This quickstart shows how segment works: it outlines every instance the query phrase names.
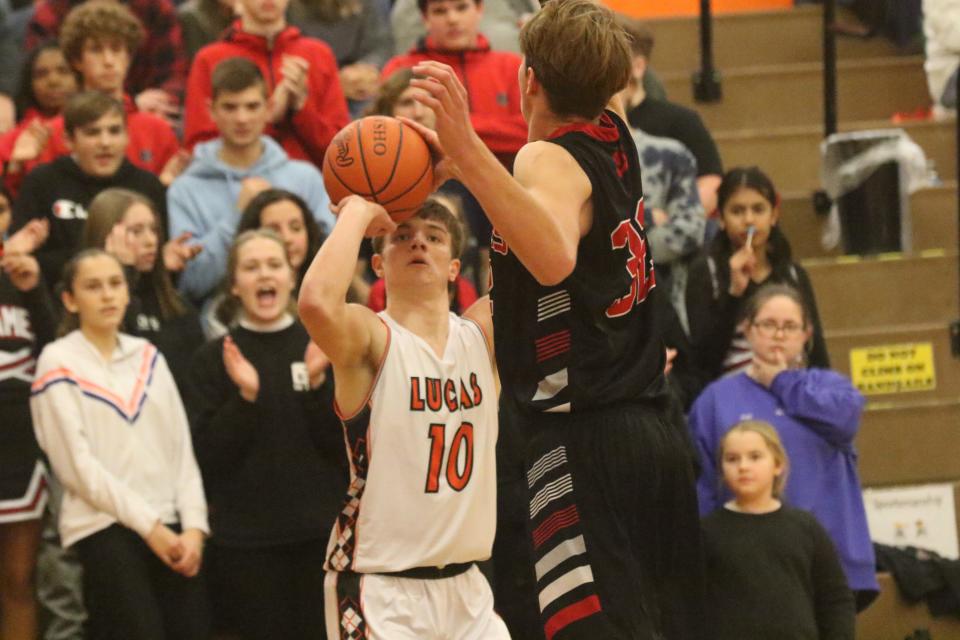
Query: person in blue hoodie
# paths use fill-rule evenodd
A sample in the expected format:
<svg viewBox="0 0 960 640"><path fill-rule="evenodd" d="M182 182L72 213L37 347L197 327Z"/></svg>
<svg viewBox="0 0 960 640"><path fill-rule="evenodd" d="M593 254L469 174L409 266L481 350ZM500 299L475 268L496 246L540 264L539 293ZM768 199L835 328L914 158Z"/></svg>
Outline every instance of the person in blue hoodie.
<svg viewBox="0 0 960 640"><path fill-rule="evenodd" d="M701 458L702 472L697 485L701 517L715 511L731 498L721 480L717 461L722 439L733 426L744 420L762 420L774 425L791 459L791 480L783 496L787 505L810 512L827 531L836 546L849 586L854 592L858 611L866 607L876 596L879 589L875 574L875 562L860 486L854 442L864 404L864 399L847 378L830 370L805 367L812 332L811 314L800 293L787 285L771 284L761 287L745 305L741 326L753 352L752 364L743 372L713 382L694 402L689 417L690 428Z"/></svg>
<svg viewBox="0 0 960 640"><path fill-rule="evenodd" d="M220 132L220 138L195 146L191 166L168 188L167 199L171 238L187 232L204 248L187 266L178 283L179 291L199 306L213 293L225 274L227 253L232 242L245 204L258 191L271 186L289 190L304 200L323 231L330 232L334 222L320 172L310 163L290 159L280 145L264 134L270 114L266 85L258 66L244 58L230 58L218 64L212 76L212 94L210 113Z"/></svg>

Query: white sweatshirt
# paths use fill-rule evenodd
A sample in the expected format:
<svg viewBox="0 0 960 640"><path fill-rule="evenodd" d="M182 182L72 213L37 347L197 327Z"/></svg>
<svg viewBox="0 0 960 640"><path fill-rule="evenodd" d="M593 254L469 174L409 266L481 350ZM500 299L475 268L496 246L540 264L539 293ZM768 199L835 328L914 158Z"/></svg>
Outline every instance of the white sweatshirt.
<svg viewBox="0 0 960 640"><path fill-rule="evenodd" d="M194 456L188 423L178 391L163 356L146 340L122 334L108 362L78 330L48 345L39 357L30 403L37 439L65 490L59 525L62 544L68 546L117 522L146 537L158 520L168 524L179 522L184 530L194 528L209 532L206 503L200 473Z"/></svg>

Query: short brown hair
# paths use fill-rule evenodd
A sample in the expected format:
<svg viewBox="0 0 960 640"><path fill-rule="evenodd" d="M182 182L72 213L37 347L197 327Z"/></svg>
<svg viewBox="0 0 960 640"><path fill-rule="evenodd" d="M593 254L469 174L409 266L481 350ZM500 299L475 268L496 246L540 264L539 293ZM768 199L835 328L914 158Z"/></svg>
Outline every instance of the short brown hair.
<svg viewBox="0 0 960 640"><path fill-rule="evenodd" d="M122 3L105 0L90 0L75 7L67 14L60 31L59 42L68 62L74 62L81 57L84 44L88 39L107 41L121 40L131 57L136 53L145 38L145 31L139 19Z"/></svg>
<svg viewBox="0 0 960 640"><path fill-rule="evenodd" d="M520 33L520 44L527 67L532 69L545 91L550 109L557 115L563 117L576 116L591 119L598 117L613 96L627 85L631 77L631 58L628 36L617 22L612 11L590 0L551 0L525 24Z"/></svg>
<svg viewBox="0 0 960 640"><path fill-rule="evenodd" d="M465 233L463 224L456 214L442 203L432 198L428 198L413 217L440 222L446 229L450 237L451 251L451 258L457 259L461 257L465 241ZM382 253L385 243L385 236L379 236L372 239L372 245L374 253Z"/></svg>
<svg viewBox="0 0 960 640"><path fill-rule="evenodd" d="M651 56L655 41L653 32L645 23L637 19L618 13L616 15L617 21L629 37L631 52L634 57L641 56L649 60Z"/></svg>
<svg viewBox="0 0 960 640"><path fill-rule="evenodd" d="M374 115L393 116L393 111L401 95L410 85L412 78L423 78L423 76L415 76L411 68L406 67L397 70L388 77L381 85L377 95L366 111L366 115Z"/></svg>
<svg viewBox="0 0 960 640"><path fill-rule="evenodd" d="M221 92L237 93L259 85L265 97L267 96L267 87L262 73L257 64L247 58L238 56L225 59L216 65L211 77L212 92L211 99L215 100Z"/></svg>
<svg viewBox="0 0 960 640"><path fill-rule="evenodd" d="M77 127L83 127L96 121L109 113L118 113L125 122L125 112L124 105L110 95L97 91L85 91L74 95L66 103L63 114L64 122L64 128L68 136L72 136Z"/></svg>

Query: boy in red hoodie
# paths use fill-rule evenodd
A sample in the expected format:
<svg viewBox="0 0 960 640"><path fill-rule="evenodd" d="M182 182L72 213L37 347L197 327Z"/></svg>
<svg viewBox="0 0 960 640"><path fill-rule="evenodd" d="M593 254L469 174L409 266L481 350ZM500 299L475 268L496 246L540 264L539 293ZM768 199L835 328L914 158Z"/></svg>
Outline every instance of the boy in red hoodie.
<svg viewBox="0 0 960 640"><path fill-rule="evenodd" d="M481 0L417 0L427 31L427 36L405 54L393 57L384 67L381 78L386 79L397 69L414 66L426 60L433 60L447 64L452 67L468 92L470 114L473 127L486 145L507 168L512 167L513 157L527 141L527 126L521 113L518 74L522 59L515 53L491 50L489 41L477 30L483 10Z"/></svg>
<svg viewBox="0 0 960 640"><path fill-rule="evenodd" d="M71 10L61 28L60 43L66 59L77 75L82 89L104 92L124 104L129 140L125 155L134 165L157 175L168 185L186 162L178 153L179 143L171 125L159 116L138 110L132 98L124 92L124 83L131 61L133 52L137 51L144 37L144 30L138 19L121 3L93 0ZM13 192L17 191L24 176L35 167L69 153L64 134L63 116L59 116L45 125L50 134L44 145L41 140L28 154L1 158L7 164L3 182ZM29 130L19 135L34 135Z"/></svg>
<svg viewBox="0 0 960 640"><path fill-rule="evenodd" d="M285 15L289 0L239 0L240 17L219 41L202 48L193 61L188 78L185 105L185 139L188 146L218 137L219 132L209 113L211 97L211 76L218 63L227 58L240 56L250 59L258 65L267 82L270 95L270 124L265 133L276 139L291 158L309 161L318 167L322 166L324 152L335 134L349 121L346 101L340 84L336 60L329 46L320 40L303 36L298 28L287 25Z"/></svg>

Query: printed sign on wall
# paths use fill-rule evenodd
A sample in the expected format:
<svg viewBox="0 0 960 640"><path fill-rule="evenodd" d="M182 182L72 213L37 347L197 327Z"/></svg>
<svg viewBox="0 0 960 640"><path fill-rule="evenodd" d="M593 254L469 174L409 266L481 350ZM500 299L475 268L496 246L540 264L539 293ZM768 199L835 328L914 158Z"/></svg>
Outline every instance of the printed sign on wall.
<svg viewBox="0 0 960 640"><path fill-rule="evenodd" d="M932 342L882 345L850 350L850 370L853 383L862 394L871 395L933 390L937 387Z"/></svg>
<svg viewBox="0 0 960 640"><path fill-rule="evenodd" d="M931 484L926 485L884 488L880 489L866 489L863 493L869 529L874 542L895 546L913 546L934 551L946 558L959 559L958 538L954 484Z"/></svg>

